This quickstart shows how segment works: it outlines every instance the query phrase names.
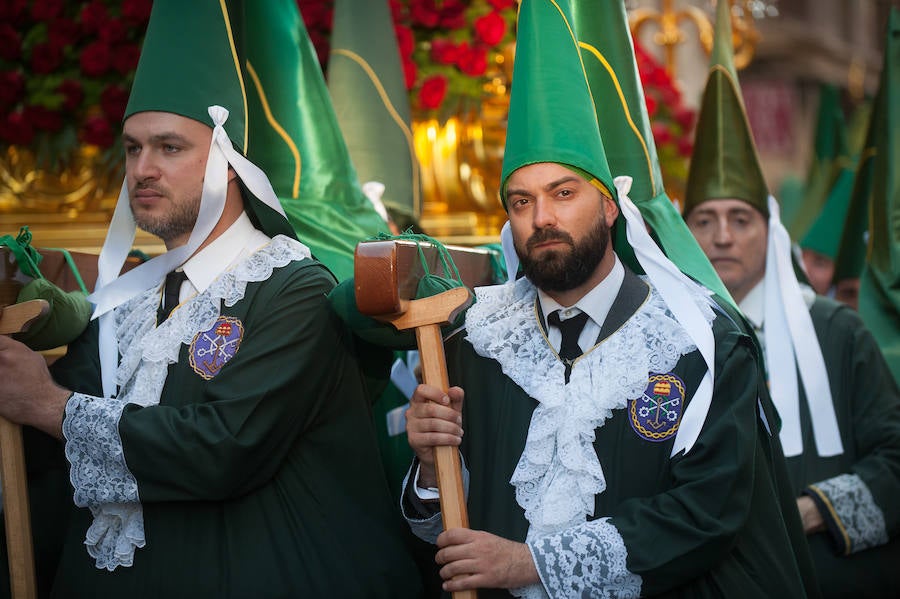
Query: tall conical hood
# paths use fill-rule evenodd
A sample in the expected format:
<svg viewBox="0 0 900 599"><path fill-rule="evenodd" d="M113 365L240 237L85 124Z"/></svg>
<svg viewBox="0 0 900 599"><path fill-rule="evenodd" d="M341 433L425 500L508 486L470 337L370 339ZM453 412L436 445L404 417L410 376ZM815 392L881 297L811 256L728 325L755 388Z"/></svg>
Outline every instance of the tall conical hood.
<svg viewBox="0 0 900 599"><path fill-rule="evenodd" d="M688 214L697 205L707 200L729 198L747 201L768 217L768 190L761 168L746 114L733 59L730 2L717 2L716 30L710 70L700 109L686 191L684 214Z"/></svg>
<svg viewBox="0 0 900 599"><path fill-rule="evenodd" d="M870 198L872 194L874 160L877 153L876 142L878 135L877 127L883 126L883 114L876 115L874 108L881 100L877 98L868 107L868 123L866 136L860 152L855 171L848 209L835 262L834 282L846 279L859 278L865 266L867 250L867 234L869 226ZM879 95L883 92L879 89Z"/></svg>
<svg viewBox="0 0 900 599"><path fill-rule="evenodd" d="M867 102L862 104L855 110L848 126L837 129L835 133L847 139L841 143L838 154L833 162L835 177L821 210L799 243L801 248L813 250L834 260L838 257L842 236L848 216L858 159L864 142L872 106ZM839 114L843 121L843 112Z"/></svg>
<svg viewBox="0 0 900 599"><path fill-rule="evenodd" d="M847 127L840 101L840 91L836 86L824 83L821 87L814 145L814 153L809 173L807 177L805 192L801 202L790 215L786 215L785 225L794 240L804 237L822 210L842 168L846 166L849 159L849 149L847 139Z"/></svg>
<svg viewBox="0 0 900 599"><path fill-rule="evenodd" d="M419 170L410 127L411 113L408 93L405 86L398 45L388 0L336 0L334 13L327 81L339 125L361 182L378 181L385 185L383 200L418 216L421 210Z"/></svg>
<svg viewBox="0 0 900 599"><path fill-rule="evenodd" d="M265 2L248 2L246 6L246 66L248 74L248 100L250 123L248 156L267 172L286 212L300 239L310 247L316 257L332 270L339 279L352 276L353 253L357 242L387 228L363 193L335 117L322 72L295 2L291 0L274 0Z"/></svg>
<svg viewBox="0 0 900 599"><path fill-rule="evenodd" d="M223 106L229 111L226 129L237 150L246 153L246 106L244 85L238 53L241 46L242 1L216 2L211 1L183 2L160 0L154 3L125 114L126 119L137 112L150 111L170 112L191 118L213 127L207 108L212 104Z"/></svg>
<svg viewBox="0 0 900 599"><path fill-rule="evenodd" d="M614 199L616 194L599 131L591 93L573 29L568 3L549 0L523 0L519 9L517 29L517 42L511 93L506 143L501 176L501 194L505 197L506 183L511 173L523 166L543 162L554 162L576 168L593 176L605 186Z"/></svg>
<svg viewBox="0 0 900 599"><path fill-rule="evenodd" d="M633 178L630 196L651 228L666 255L684 272L730 301L730 295L665 191L637 65L624 2L620 0L610 0L598 3L592 0L572 0L574 26L595 104L596 114L610 169L614 176L627 175Z"/></svg>
<svg viewBox="0 0 900 599"><path fill-rule="evenodd" d="M874 147L876 152L872 161L870 229L868 262L861 278L859 309L862 318L875 337L896 379L900 380L900 290L900 234L893 225L900 216L900 173L897 168L900 150L900 11L895 6L890 13L879 91L873 111L871 130L874 134Z"/></svg>

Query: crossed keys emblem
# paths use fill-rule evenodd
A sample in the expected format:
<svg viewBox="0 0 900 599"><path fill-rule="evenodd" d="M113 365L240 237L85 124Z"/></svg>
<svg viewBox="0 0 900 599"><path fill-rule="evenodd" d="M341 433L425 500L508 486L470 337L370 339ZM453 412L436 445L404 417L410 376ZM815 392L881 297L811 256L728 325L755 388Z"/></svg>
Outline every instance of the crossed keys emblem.
<svg viewBox="0 0 900 599"><path fill-rule="evenodd" d="M648 385L640 397L633 401L629 410L632 427L639 436L647 440L656 442L665 440L673 435L677 430L683 408L685 389L683 381L672 373L660 375L656 374L649 377Z"/></svg>
<svg viewBox="0 0 900 599"><path fill-rule="evenodd" d="M241 343L244 331L241 321L233 317L220 316L209 330L197 334L191 344L190 351L190 363L195 372L208 381L219 373L224 365L236 354Z"/></svg>

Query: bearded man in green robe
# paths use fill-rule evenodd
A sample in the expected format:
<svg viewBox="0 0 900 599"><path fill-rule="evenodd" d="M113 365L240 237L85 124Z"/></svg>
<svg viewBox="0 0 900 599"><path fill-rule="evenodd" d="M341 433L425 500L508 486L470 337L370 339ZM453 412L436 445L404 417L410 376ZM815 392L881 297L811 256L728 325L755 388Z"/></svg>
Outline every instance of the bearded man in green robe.
<svg viewBox="0 0 900 599"><path fill-rule="evenodd" d="M520 7L508 134L502 174L502 193L524 278L476 290L477 302L467 311L465 330L446 341L451 390L419 385L407 415L407 433L416 457L405 484L401 506L415 534L438 545L436 560L447 591L479 588L479 597L582 597L693 596L720 597L819 596L814 580L808 578L808 555L791 541L800 524L797 513L782 516L785 493L773 472L785 466L769 424L778 424L758 371L755 346L702 287L681 273L655 245L629 196L631 178L610 176L590 93L566 1L524 0ZM458 445L465 468L469 527L442 531L432 448ZM613 237L626 235L634 255L630 258L613 250Z"/></svg>
<svg viewBox="0 0 900 599"><path fill-rule="evenodd" d="M64 449L74 495L63 504L35 494L35 522L52 513L68 514L54 520L57 554L44 552L39 535L41 593L64 597L417 597L423 589L379 463L364 379L351 335L331 311L326 297L336 280L296 238L265 174L243 156L248 128L239 38L245 10L240 3L155 1L124 124L125 180L101 260L93 323L49 373L42 357L8 338L0 337L0 414L42 432ZM136 225L161 237L168 251L119 277Z"/></svg>

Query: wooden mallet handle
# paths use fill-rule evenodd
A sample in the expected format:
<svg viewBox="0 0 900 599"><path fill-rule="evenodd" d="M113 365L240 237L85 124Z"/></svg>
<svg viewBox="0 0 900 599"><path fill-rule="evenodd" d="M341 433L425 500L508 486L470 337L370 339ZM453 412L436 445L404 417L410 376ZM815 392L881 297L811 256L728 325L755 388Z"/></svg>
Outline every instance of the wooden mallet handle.
<svg viewBox="0 0 900 599"><path fill-rule="evenodd" d="M36 585L25 460L21 426L0 416L0 477L3 489L3 506L9 566L11 598L16 599L36 599ZM0 334L10 334L26 330L31 323L49 310L49 304L43 300L35 300L0 308Z"/></svg>

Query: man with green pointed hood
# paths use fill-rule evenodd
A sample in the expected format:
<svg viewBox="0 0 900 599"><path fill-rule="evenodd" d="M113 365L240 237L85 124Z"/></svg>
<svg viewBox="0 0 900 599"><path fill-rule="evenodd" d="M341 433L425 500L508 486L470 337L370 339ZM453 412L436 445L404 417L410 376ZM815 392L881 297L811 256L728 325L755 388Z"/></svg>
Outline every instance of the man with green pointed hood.
<svg viewBox="0 0 900 599"><path fill-rule="evenodd" d="M771 394L782 421L780 435L795 497L823 593L827 596L894 596L900 588L896 564L900 508L895 500L900 490L900 394L874 339L851 308L814 294L810 287L798 282L793 265L790 238L780 220L778 202L768 194L745 114L730 47L731 33L727 2L719 5L712 65L701 107L685 202L685 220L747 318L754 324L763 347Z"/></svg>
<svg viewBox="0 0 900 599"><path fill-rule="evenodd" d="M350 336L331 312L325 296L335 284L333 276L296 240L265 174L246 159L246 91L242 65L242 28L253 21L240 2L155 0L124 124L126 178L101 258L93 324L55 365L51 379L40 356L3 337L0 413L63 441L75 500L57 507L71 516L59 530L61 554L51 592L65 597L415 597L422 588L379 466L367 398ZM133 239L135 224L161 237L169 251L122 276L116 276ZM290 0L247 3L248 13L294 3Z"/></svg>
<svg viewBox="0 0 900 599"><path fill-rule="evenodd" d="M511 236L525 276L502 285L476 289L478 301L467 311L465 331L447 342L450 392L423 385L417 388L408 413L407 430L416 458L407 480L401 507L416 534L438 545L437 559L447 591L481 587L480 597L578 597L678 595L745 597L816 595L802 579L775 488L770 483L770 435L758 413L759 380L753 346L726 316L718 315L707 290L688 279L658 250L628 193L631 181L610 176L591 95L573 28L569 1L524 0L520 6L508 134L502 172L502 196L509 213ZM467 470L469 528L440 531L431 448L438 445L459 445ZM615 235L627 235L631 256L619 255L612 246Z"/></svg>

